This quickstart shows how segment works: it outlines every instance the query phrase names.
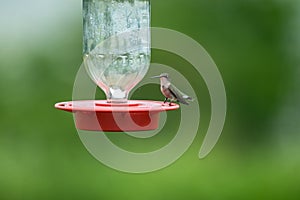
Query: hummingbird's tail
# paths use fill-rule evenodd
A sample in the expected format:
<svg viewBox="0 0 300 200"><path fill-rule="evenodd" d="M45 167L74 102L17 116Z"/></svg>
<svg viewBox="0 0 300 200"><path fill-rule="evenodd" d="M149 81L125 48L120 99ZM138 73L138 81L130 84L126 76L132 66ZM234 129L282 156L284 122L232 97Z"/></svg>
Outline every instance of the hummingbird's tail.
<svg viewBox="0 0 300 200"><path fill-rule="evenodd" d="M183 95L183 98L189 101L193 101L195 100L191 97L186 95Z"/></svg>
<svg viewBox="0 0 300 200"><path fill-rule="evenodd" d="M194 99L192 97L185 95L184 95L179 98L176 99L181 103L186 104L184 105L189 105L189 101L193 101Z"/></svg>

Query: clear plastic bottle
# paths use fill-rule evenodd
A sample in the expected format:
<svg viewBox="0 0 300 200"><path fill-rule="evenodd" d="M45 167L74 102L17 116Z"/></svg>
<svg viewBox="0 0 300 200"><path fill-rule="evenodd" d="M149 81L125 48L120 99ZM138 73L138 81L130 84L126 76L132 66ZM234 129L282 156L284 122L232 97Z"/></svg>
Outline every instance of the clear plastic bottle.
<svg viewBox="0 0 300 200"><path fill-rule="evenodd" d="M83 0L83 46L84 62L88 73L93 80L105 93L109 102L127 102L129 91L145 76L150 64L150 0Z"/></svg>

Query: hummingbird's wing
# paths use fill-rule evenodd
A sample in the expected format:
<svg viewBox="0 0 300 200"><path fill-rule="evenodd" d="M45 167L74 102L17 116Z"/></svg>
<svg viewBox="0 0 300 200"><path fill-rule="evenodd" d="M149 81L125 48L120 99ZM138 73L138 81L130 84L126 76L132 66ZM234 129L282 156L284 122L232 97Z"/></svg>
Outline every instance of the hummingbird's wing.
<svg viewBox="0 0 300 200"><path fill-rule="evenodd" d="M170 92L179 102L184 104L188 105L190 104L186 101L189 100L193 100L192 98L182 92L177 88L173 85L171 83L168 88Z"/></svg>

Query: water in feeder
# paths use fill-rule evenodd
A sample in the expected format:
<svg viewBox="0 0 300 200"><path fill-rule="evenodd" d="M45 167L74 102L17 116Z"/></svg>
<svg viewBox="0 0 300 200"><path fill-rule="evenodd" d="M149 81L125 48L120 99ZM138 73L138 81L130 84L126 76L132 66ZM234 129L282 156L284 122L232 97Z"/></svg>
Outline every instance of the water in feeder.
<svg viewBox="0 0 300 200"><path fill-rule="evenodd" d="M84 60L86 68L90 76L93 80L105 93L109 102L126 102L128 97L128 93L145 75L150 64L150 34L149 30L150 22L150 2L143 0L83 0L84 47Z"/></svg>

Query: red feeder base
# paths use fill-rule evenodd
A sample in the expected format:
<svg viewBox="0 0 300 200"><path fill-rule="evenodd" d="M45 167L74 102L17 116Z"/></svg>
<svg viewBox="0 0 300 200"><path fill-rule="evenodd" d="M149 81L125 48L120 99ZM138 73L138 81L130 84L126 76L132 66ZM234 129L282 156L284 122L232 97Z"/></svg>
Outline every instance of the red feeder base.
<svg viewBox="0 0 300 200"><path fill-rule="evenodd" d="M126 103L119 104L109 103L105 100L85 100L83 101L79 101L63 102L55 104L55 108L66 111L74 113L75 117L75 123L77 128L81 130L100 131L114 132L133 131L139 131L154 130L158 128L159 122L159 113L165 111L178 109L180 105L173 103L170 104L157 101L137 100L129 101Z"/></svg>

